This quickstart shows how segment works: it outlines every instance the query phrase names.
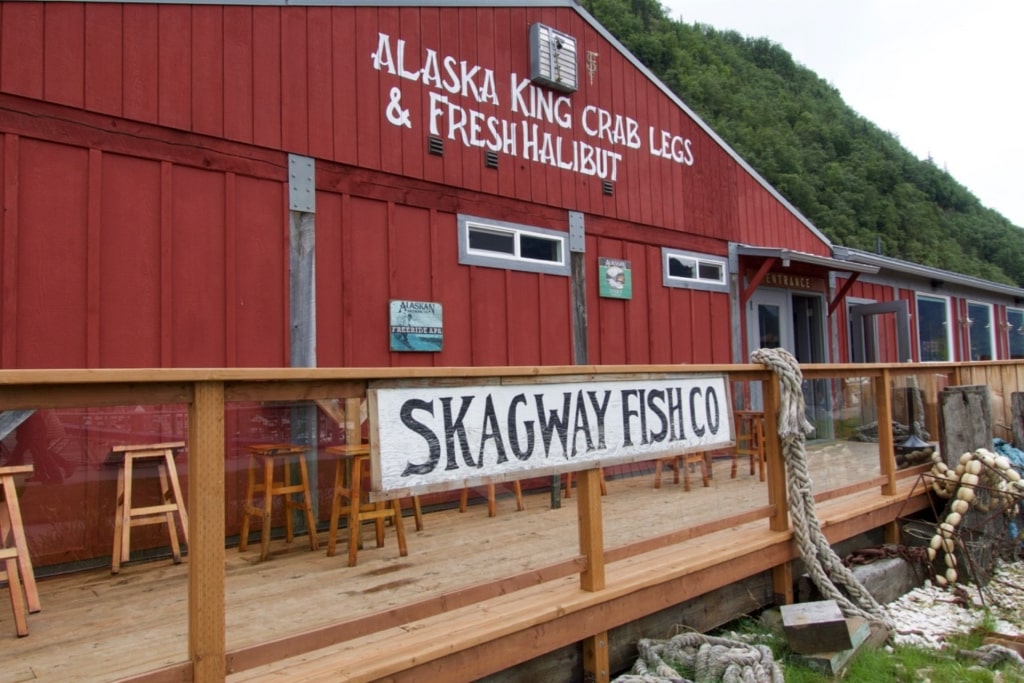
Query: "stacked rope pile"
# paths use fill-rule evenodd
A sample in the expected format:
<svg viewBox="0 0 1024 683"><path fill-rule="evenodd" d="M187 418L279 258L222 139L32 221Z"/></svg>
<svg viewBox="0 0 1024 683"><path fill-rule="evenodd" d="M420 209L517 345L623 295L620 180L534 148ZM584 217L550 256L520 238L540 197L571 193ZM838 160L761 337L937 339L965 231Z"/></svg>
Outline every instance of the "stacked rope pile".
<svg viewBox="0 0 1024 683"><path fill-rule="evenodd" d="M775 662L770 648L762 644L752 644L695 633L682 633L668 640L641 639L638 643L639 658L630 673L616 678L614 683L689 683L689 679L683 678L679 671L693 672L695 683L785 683L781 665Z"/></svg>
<svg viewBox="0 0 1024 683"><path fill-rule="evenodd" d="M783 348L757 350L751 356L752 362L763 364L777 376L781 384L781 398L777 425L785 466L789 507L793 522L794 531L800 555L813 582L825 598L835 600L846 616L862 616L871 621L883 623L891 632L893 625L885 610L859 582L831 548L817 519L805 444L807 435L813 428L805 417L805 407L802 390L802 374L795 358Z"/></svg>

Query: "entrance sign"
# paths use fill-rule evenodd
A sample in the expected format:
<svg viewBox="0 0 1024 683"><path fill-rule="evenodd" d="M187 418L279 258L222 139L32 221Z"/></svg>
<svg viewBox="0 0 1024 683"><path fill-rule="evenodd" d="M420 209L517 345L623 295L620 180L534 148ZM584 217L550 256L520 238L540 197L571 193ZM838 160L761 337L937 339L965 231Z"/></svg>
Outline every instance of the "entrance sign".
<svg viewBox="0 0 1024 683"><path fill-rule="evenodd" d="M730 446L734 444L731 403L725 375L684 375L669 377L551 383L532 383L516 378L465 386L377 386L369 389L368 400L371 422L372 491L380 498L459 488L465 485L550 474Z"/></svg>

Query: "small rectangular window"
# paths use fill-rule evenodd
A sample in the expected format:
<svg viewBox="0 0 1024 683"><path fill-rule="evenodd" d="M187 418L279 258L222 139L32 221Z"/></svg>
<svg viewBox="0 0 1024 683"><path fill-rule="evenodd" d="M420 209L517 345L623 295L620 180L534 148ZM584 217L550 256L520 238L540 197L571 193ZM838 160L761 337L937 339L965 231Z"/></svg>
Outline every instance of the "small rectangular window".
<svg viewBox="0 0 1024 683"><path fill-rule="evenodd" d="M467 216L459 216L459 262L468 265L477 265L517 270L565 275L569 275L569 266L566 256L567 233L496 221L490 221Z"/></svg>
<svg viewBox="0 0 1024 683"><path fill-rule="evenodd" d="M968 316L967 320L970 354L970 360L974 361L983 360L995 360L993 307L989 304L968 302Z"/></svg>
<svg viewBox="0 0 1024 683"><path fill-rule="evenodd" d="M679 287L720 291L728 291L727 262L724 258L663 248L663 263L664 267L663 284L668 287Z"/></svg>
<svg viewBox="0 0 1024 683"><path fill-rule="evenodd" d="M1012 309L1008 308L1006 312L1007 323L1006 330L1008 337L1008 345L1009 355L1011 359L1024 359L1024 310L1020 309Z"/></svg>
<svg viewBox="0 0 1024 683"><path fill-rule="evenodd" d="M514 233L489 230L478 228L471 228L469 234L469 246L471 250L495 252L512 256L515 256L515 237Z"/></svg>
<svg viewBox="0 0 1024 683"><path fill-rule="evenodd" d="M949 322L949 299L919 294L916 301L920 362L943 362L952 360L952 332Z"/></svg>

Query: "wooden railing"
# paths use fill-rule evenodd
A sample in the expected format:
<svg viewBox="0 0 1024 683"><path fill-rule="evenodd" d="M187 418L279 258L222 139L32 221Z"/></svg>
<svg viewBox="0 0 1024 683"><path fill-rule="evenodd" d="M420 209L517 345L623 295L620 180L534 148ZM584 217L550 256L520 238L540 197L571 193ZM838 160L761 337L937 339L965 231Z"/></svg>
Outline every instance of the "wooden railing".
<svg viewBox="0 0 1024 683"><path fill-rule="evenodd" d="M0 371L0 410L167 404L187 405L189 466L188 660L172 670L198 681L224 681L229 661L233 670L265 664L268 651L279 658L381 627L384 622L372 616L344 622L278 641L274 648L245 647L231 652L226 649L225 588L225 407L234 402L361 398L375 380L422 382L456 378L561 378L565 381L641 375L648 376L708 373L725 374L736 387L760 385L768 435L775 435L779 386L765 369L753 365L675 366L602 366L466 368L28 370ZM483 586L469 586L457 595L391 610L389 624L395 617L412 619L529 585L578 573L582 590L598 592L605 588L605 565L733 526L767 518L771 531L789 530L785 473L778 438L767 438L768 505L696 527L606 550L603 544L599 471L593 468L579 473L579 555L522 576ZM892 422L893 383L914 376L932 404L942 384L987 383L1007 397L1021 388L1024 364L999 362L972 365L946 364L936 365L884 364L802 367L805 380L842 380L853 376L867 378L879 424ZM891 432L879 429L879 474L849 489L879 486L882 496L893 496L898 488ZM773 583L780 600L792 599L792 578L788 563L775 568ZM584 651L599 659L601 648L585 647ZM148 680L173 677L166 671ZM589 661L586 666L600 668L600 661Z"/></svg>

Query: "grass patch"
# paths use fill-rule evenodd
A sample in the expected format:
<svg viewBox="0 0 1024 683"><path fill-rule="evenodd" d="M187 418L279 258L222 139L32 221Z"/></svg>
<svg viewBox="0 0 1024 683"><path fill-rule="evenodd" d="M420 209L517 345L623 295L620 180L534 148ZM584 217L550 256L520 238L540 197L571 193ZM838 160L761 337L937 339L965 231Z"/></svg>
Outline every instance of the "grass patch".
<svg viewBox="0 0 1024 683"><path fill-rule="evenodd" d="M1003 663L991 668L983 668L972 658L956 655L962 651L974 651L982 645L986 630L984 624L973 632L949 638L945 650L900 645L881 648L862 647L840 675L840 679L849 681L879 683L998 683L1024 683L1024 672L1010 663ZM754 639L771 647L775 660L783 665L786 683L829 683L838 679L805 666L789 648L780 623L776 624L777 619L745 617L712 634L723 638Z"/></svg>

